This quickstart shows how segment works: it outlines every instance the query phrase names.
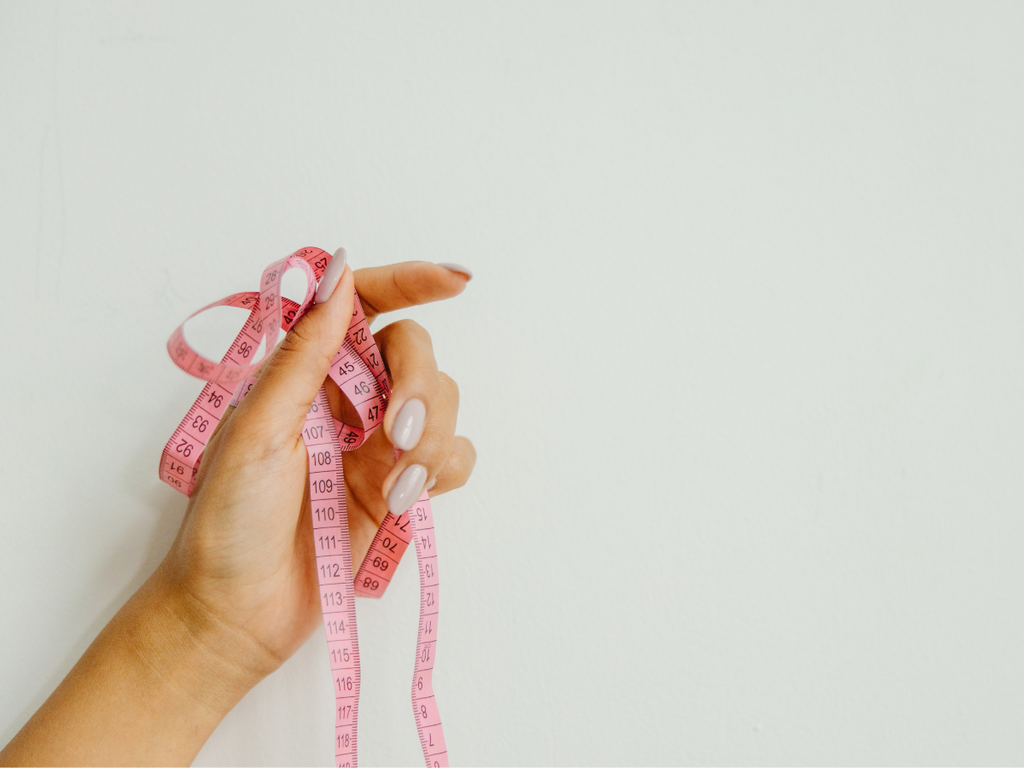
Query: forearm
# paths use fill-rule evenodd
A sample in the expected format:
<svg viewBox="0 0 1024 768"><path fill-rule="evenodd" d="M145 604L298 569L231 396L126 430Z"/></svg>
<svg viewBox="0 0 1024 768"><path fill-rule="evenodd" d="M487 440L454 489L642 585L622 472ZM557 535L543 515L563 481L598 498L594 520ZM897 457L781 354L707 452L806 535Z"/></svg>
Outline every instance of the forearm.
<svg viewBox="0 0 1024 768"><path fill-rule="evenodd" d="M262 673L243 661L253 657L248 638L233 636L184 593L173 588L161 568L117 613L51 696L0 754L0 765L154 765L189 764L222 718L260 678Z"/></svg>

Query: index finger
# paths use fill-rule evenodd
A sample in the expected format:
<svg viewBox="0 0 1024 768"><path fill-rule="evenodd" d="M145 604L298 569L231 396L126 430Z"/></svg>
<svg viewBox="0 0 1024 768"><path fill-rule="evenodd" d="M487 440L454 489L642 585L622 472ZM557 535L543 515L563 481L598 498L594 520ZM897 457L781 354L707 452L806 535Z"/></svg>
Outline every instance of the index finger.
<svg viewBox="0 0 1024 768"><path fill-rule="evenodd" d="M355 289L360 299L368 322L383 313L453 297L461 293L472 276L468 269L454 264L441 265L422 261L410 261L379 267L362 268L354 271Z"/></svg>

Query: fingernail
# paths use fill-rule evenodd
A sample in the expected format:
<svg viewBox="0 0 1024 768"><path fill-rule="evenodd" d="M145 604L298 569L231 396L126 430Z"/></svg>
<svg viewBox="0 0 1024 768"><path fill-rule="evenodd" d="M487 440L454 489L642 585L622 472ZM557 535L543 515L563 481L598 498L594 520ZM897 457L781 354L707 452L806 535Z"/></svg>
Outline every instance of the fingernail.
<svg viewBox="0 0 1024 768"><path fill-rule="evenodd" d="M394 515L400 515L410 508L417 500L422 493L427 476L427 469L423 466L416 463L407 467L399 476L388 496L388 509Z"/></svg>
<svg viewBox="0 0 1024 768"><path fill-rule="evenodd" d="M347 255L344 248L338 248L323 274L315 297L315 304L321 304L329 300L338 284L345 269Z"/></svg>
<svg viewBox="0 0 1024 768"><path fill-rule="evenodd" d="M424 426L426 409L422 401L414 398L407 401L402 407L397 416L392 428L393 444L401 450L410 450L415 447L421 437Z"/></svg>
<svg viewBox="0 0 1024 768"><path fill-rule="evenodd" d="M445 268L451 271L464 275L469 280L471 280L473 276L471 270L463 266L453 263L438 263L437 265Z"/></svg>

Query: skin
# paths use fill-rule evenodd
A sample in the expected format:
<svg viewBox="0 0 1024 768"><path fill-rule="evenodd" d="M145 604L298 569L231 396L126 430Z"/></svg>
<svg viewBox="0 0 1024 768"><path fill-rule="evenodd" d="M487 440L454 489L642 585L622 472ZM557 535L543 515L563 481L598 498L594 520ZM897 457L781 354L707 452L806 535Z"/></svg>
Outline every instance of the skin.
<svg viewBox="0 0 1024 768"><path fill-rule="evenodd" d="M0 753L0 765L189 765L220 721L247 692L294 653L321 624L307 477L307 451L300 435L305 416L344 337L356 289L370 321L382 313L455 296L464 289L469 277L423 261L345 272L330 299L310 309L277 347L247 398L223 420L204 453L196 486L177 536L161 565L110 621L50 697ZM431 497L462 486L471 474L476 455L469 440L454 435L459 393L454 381L438 371L428 333L414 322L403 319L374 333L393 379L394 392L383 426L361 448L343 455L353 566L362 560L387 509L386 496L403 469L413 463L427 467ZM401 406L412 396L423 400L427 413L424 431L416 446L395 462L390 432ZM347 403L329 380L328 397L335 415L345 421Z"/></svg>

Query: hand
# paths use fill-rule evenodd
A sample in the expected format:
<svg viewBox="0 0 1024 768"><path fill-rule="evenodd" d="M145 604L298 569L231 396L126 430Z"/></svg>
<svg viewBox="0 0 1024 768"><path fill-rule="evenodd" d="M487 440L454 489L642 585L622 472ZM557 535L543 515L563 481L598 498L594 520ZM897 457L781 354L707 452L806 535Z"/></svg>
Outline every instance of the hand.
<svg viewBox="0 0 1024 768"><path fill-rule="evenodd" d="M292 654L321 622L307 478L307 453L300 434L307 410L324 382L330 363L341 345L351 317L353 288L359 291L367 317L456 295L464 289L469 274L420 261L352 272L334 260L321 280L317 304L302 317L267 361L257 383L235 411L226 415L208 444L182 526L163 563L105 627L54 692L0 754L0 765L189 765L215 727L245 693ZM476 453L467 439L454 436L459 394L453 381L438 371L427 332L412 321L399 321L374 334L393 381L393 393L383 425L364 445L343 457L354 568L360 563L389 505L398 514L415 501L424 485L433 483L432 496L463 485L472 471ZM336 417L353 424L340 392L330 382L327 394ZM395 465L392 444L407 450Z"/></svg>
<svg viewBox="0 0 1024 768"><path fill-rule="evenodd" d="M266 675L294 653L321 622L321 615L307 477L307 452L300 433L310 404L326 380L333 416L358 425L358 418L326 373L343 340L351 314L353 283L370 322L381 313L458 295L469 277L423 261L350 272L346 267L328 301L314 305L286 336L263 368L257 383L235 411L226 415L204 452L196 485L179 533L160 570L162 577L202 612L236 637L235 654L247 664L256 678ZM464 485L476 461L473 445L455 434L459 390L452 379L438 370L428 333L412 320L401 320L385 327L374 335L394 384L383 426L355 451L343 454L353 569L357 569L390 505L394 515L402 514L431 482L433 496ZM406 450L396 464L392 444ZM332 278L330 265L320 285Z"/></svg>

